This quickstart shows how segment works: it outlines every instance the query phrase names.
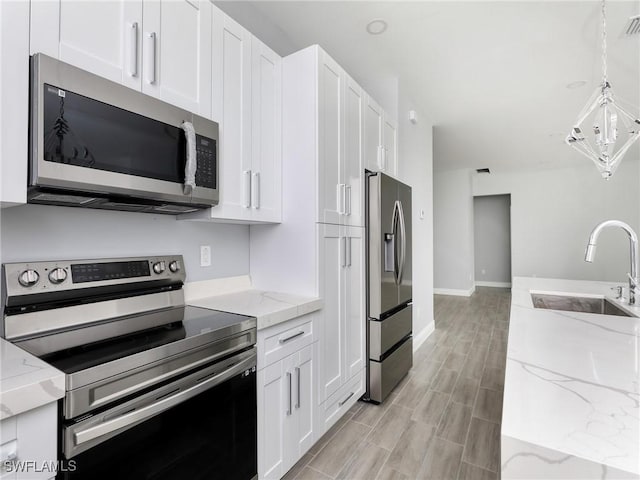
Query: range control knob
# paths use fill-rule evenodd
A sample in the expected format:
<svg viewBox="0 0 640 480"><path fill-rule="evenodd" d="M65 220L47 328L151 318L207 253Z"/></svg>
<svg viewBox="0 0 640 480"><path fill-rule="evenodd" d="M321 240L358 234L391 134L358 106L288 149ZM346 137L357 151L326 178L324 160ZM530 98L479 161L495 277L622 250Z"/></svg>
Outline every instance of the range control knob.
<svg viewBox="0 0 640 480"><path fill-rule="evenodd" d="M24 287L29 287L33 286L39 282L39 276L38 272L32 269L29 269L22 272L19 276L18 280L20 284Z"/></svg>
<svg viewBox="0 0 640 480"><path fill-rule="evenodd" d="M67 279L67 272L65 269L61 268L54 268L49 274L48 276L51 283L55 284L59 284L63 282Z"/></svg>
<svg viewBox="0 0 640 480"><path fill-rule="evenodd" d="M176 261L174 260L169 263L169 268L171 272L175 273L179 271L180 269L180 264Z"/></svg>
<svg viewBox="0 0 640 480"><path fill-rule="evenodd" d="M153 264L153 270L156 274L160 274L164 272L166 268L166 266L165 261L161 261Z"/></svg>

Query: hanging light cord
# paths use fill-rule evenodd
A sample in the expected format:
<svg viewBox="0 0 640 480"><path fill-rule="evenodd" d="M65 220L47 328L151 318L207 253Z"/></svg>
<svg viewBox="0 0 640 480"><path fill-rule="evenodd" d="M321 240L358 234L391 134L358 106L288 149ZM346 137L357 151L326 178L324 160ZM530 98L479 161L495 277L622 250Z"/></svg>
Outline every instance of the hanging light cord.
<svg viewBox="0 0 640 480"><path fill-rule="evenodd" d="M603 75L603 90L607 84L607 44L606 21L606 15L605 0L602 0L602 53Z"/></svg>

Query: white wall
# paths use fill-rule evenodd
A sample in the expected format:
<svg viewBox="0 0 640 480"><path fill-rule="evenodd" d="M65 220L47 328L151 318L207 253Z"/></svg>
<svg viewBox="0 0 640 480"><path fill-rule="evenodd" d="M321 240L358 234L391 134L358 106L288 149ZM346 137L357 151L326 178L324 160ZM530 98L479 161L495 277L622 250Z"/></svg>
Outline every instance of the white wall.
<svg viewBox="0 0 640 480"><path fill-rule="evenodd" d="M412 221L413 237L412 241L413 305L413 334L418 343L434 325L433 306L433 177L432 169L433 159L432 128L430 122L418 112L418 123L414 125L408 121L408 111L416 108L400 89L398 109L399 179L412 186Z"/></svg>
<svg viewBox="0 0 640 480"><path fill-rule="evenodd" d="M471 178L471 170L465 169L443 172L435 172L434 177L434 287L437 293L470 294L474 288L473 217L473 200Z"/></svg>
<svg viewBox="0 0 640 480"><path fill-rule="evenodd" d="M603 220L614 219L625 221L638 231L638 212L640 208L640 189L639 174L640 162L626 158L610 181L602 180L594 167L586 162L584 168L557 169L518 173L475 175L473 179L473 195L486 195L511 193L512 205L512 268L514 276L531 276L593 280L624 281L629 268L629 252L627 236L621 230L604 232L600 238L596 259L593 264L584 263L584 251L589 234L594 227Z"/></svg>
<svg viewBox="0 0 640 480"><path fill-rule="evenodd" d="M183 254L188 281L194 281L249 274L249 235L247 226L181 221L172 216L94 210L78 208L32 205L26 205L2 210L0 222L0 257L3 262L92 258L178 254ZM208 267L199 267L199 245L210 245L212 250L212 265Z"/></svg>
<svg viewBox="0 0 640 480"><path fill-rule="evenodd" d="M476 285L499 286L509 286L511 282L511 252L510 195L491 195L487 196L474 197L474 237L475 281Z"/></svg>

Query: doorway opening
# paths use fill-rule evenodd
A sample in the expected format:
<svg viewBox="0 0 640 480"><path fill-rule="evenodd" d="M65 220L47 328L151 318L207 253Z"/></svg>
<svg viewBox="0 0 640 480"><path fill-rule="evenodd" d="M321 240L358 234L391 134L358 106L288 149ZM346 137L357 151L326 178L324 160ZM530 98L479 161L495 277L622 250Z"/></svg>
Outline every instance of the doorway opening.
<svg viewBox="0 0 640 480"><path fill-rule="evenodd" d="M511 269L511 194L500 195L474 196L474 252L475 286L510 288L512 276Z"/></svg>

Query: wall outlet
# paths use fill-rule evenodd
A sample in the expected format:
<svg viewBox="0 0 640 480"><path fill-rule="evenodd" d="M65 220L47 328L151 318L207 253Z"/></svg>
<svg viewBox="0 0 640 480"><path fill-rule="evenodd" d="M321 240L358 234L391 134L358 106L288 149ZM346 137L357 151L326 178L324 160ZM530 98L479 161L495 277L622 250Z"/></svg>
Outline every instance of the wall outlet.
<svg viewBox="0 0 640 480"><path fill-rule="evenodd" d="M200 266L203 267L207 267L211 266L211 246L209 245L202 245L204 246L200 246Z"/></svg>

